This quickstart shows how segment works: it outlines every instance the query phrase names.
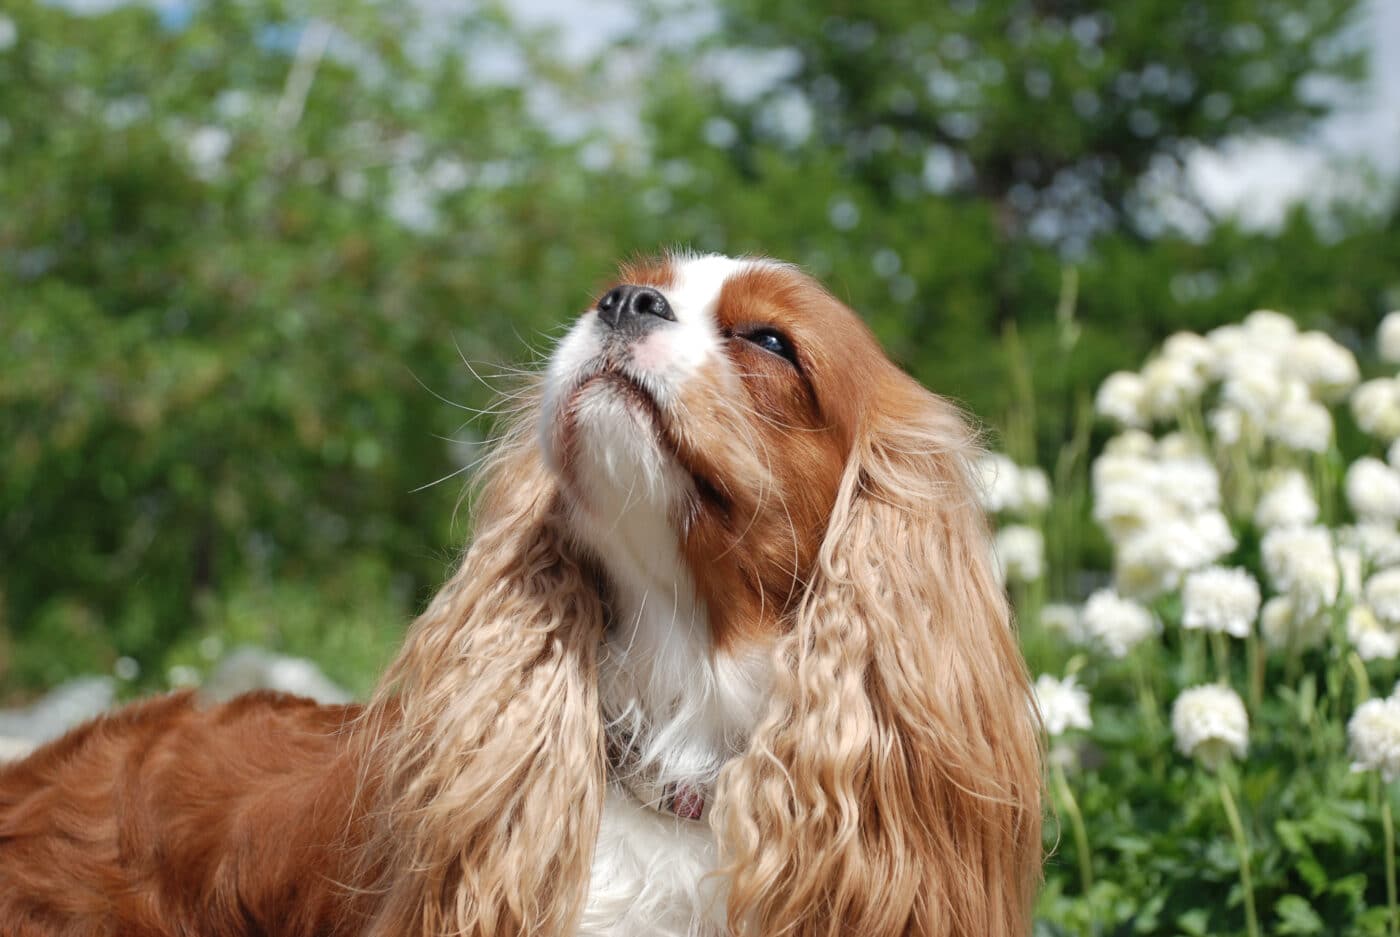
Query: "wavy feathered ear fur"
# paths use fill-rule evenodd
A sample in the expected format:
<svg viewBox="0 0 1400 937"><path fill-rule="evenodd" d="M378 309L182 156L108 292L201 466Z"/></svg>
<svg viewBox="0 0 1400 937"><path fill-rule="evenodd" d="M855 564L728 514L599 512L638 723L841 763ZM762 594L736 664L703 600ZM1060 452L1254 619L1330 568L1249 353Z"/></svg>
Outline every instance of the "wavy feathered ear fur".
<svg viewBox="0 0 1400 937"><path fill-rule="evenodd" d="M375 937L451 934L466 937L551 937L573 933L584 900L602 803L604 760L597 693L596 654L603 627L603 611L595 579L577 557L563 531L557 485L541 462L531 408L512 434L497 448L478 505L474 538L459 569L413 626L406 644L368 708L375 748L368 760L381 777L370 782L381 811L375 849L386 899L369 933Z"/></svg>
<svg viewBox="0 0 1400 937"><path fill-rule="evenodd" d="M795 629L779 646L780 665L772 707L744 756L722 776L717 821L730 864L729 924L733 934L886 937L1008 937L1028 934L1034 892L1040 876L1040 744L1030 690L1003 594L993 570L986 526L971 480L972 432L955 408L900 374L879 394L882 409L856 442Z"/></svg>

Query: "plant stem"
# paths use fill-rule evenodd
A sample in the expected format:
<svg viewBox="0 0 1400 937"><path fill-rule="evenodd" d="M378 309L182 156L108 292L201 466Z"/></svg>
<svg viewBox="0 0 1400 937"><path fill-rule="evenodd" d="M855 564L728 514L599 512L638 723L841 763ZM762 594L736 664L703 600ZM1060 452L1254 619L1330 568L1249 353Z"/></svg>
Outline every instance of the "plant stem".
<svg viewBox="0 0 1400 937"><path fill-rule="evenodd" d="M1259 636L1252 629L1246 640L1246 645L1249 676L1249 698L1251 711L1257 711L1261 704L1265 671L1265 660Z"/></svg>
<svg viewBox="0 0 1400 937"><path fill-rule="evenodd" d="M1364 664L1356 651L1352 651L1348 654L1347 661L1356 680L1356 705L1358 706L1371 697L1370 681Z"/></svg>
<svg viewBox="0 0 1400 937"><path fill-rule="evenodd" d="M1391 937L1400 937L1400 907L1397 907L1397 893L1394 826L1389 788L1387 784L1382 790L1382 820L1385 845L1385 861L1387 896L1389 915L1389 926Z"/></svg>
<svg viewBox="0 0 1400 937"><path fill-rule="evenodd" d="M1247 931L1250 937L1260 937L1255 907L1250 867L1248 843L1235 800L1224 774L1218 777L1221 799L1233 834L1240 861L1240 874L1245 906Z"/></svg>
<svg viewBox="0 0 1400 937"><path fill-rule="evenodd" d="M1211 631L1210 637L1218 672L1218 678L1221 685L1230 686L1229 652L1228 639L1224 633L1219 631Z"/></svg>
<svg viewBox="0 0 1400 937"><path fill-rule="evenodd" d="M1052 770L1060 795L1065 813L1069 816L1078 858L1082 892L1087 899L1093 883L1092 867L1087 834L1082 814L1065 775L1063 767L1052 760Z"/></svg>

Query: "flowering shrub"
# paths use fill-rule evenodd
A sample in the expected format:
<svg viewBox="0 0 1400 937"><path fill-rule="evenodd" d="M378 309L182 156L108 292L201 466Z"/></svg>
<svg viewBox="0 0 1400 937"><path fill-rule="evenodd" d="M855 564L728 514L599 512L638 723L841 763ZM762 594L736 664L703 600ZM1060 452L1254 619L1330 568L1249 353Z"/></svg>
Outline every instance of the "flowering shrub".
<svg viewBox="0 0 1400 937"><path fill-rule="evenodd" d="M1088 471L1092 523L1110 547L1111 568L1086 580L1082 604L1043 601L1049 499L1039 496L1037 471L991 455L984 464L988 507L1001 525L994 547L1018 611L1049 746L1050 788L1058 821L1048 824L1049 862L1037 927L1040 934L1400 934L1395 887L1392 782L1400 777L1400 689L1387 698L1400 673L1400 386L1400 312L1391 313L1356 353L1321 332L1302 332L1284 315L1261 310L1205 335L1175 334L1136 373L1114 373L1098 388L1094 410L1113 432Z"/></svg>

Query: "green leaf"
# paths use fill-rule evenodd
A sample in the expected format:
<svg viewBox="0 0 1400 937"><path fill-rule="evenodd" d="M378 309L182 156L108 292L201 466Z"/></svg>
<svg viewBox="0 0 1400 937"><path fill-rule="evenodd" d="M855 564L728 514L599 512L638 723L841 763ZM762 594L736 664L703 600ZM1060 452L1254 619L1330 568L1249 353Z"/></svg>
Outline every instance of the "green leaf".
<svg viewBox="0 0 1400 937"><path fill-rule="evenodd" d="M1311 935L1325 933L1325 926L1323 920L1305 899L1296 895L1286 895L1279 900L1276 906L1276 912L1279 922L1275 932L1281 935Z"/></svg>

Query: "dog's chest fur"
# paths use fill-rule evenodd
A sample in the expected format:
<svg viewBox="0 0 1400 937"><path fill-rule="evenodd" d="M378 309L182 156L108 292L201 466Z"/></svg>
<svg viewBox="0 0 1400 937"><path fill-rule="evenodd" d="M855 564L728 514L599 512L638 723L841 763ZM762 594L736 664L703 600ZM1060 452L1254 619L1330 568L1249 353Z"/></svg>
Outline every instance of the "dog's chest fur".
<svg viewBox="0 0 1400 937"><path fill-rule="evenodd" d="M684 566L653 544L629 543L635 527L609 542L607 566L632 573L614 577L611 625L599 658L600 704L610 738L630 739L634 765L656 785L681 784L704 788L711 796L721 766L741 751L760 715L771 684L771 666L767 654L718 654L712 648L705 609L697 603ZM720 852L707 818L693 821L645 803L614 777L609 782L579 937L717 937L724 933L726 882L716 873Z"/></svg>
<svg viewBox="0 0 1400 937"><path fill-rule="evenodd" d="M724 904L721 879L711 874L716 866L716 845L707 823L687 820L646 807L615 784L609 784L587 900L578 937L719 937L724 931Z"/></svg>

